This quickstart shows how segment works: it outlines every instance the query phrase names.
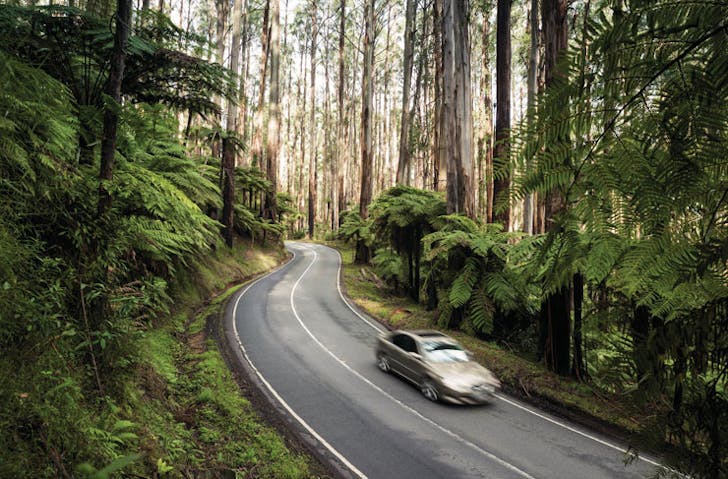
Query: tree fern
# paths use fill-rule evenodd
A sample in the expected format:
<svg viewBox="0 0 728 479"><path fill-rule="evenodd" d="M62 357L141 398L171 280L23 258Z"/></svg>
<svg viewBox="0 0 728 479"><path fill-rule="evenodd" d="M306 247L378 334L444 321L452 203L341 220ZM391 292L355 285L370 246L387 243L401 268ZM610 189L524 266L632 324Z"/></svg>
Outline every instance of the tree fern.
<svg viewBox="0 0 728 479"><path fill-rule="evenodd" d="M465 260L465 264L458 272L449 290L449 303L455 308L463 307L470 300L473 293L473 289L477 282L480 278L479 269L482 265L472 257Z"/></svg>
<svg viewBox="0 0 728 479"><path fill-rule="evenodd" d="M517 255L518 262L514 262L508 257L513 247L508 243L520 235L511 233L503 233L501 225L480 225L473 221L458 215L440 216L436 223L441 229L423 237L424 257L427 263L427 290L441 291L438 295L441 324L455 325L455 315L465 315L463 319L469 322L477 333L490 334L494 332L494 324L499 317L512 312L532 313L533 309L528 305L533 301L532 293L526 281L522 257ZM519 253L524 254L522 245Z"/></svg>
<svg viewBox="0 0 728 479"><path fill-rule="evenodd" d="M599 288L609 306L629 312L630 305L647 311L647 337L626 343L635 348L653 348L652 367L663 370L661 392L672 395L671 423L662 425L702 460L687 463L686 471L710 478L728 474L724 441L715 431L694 422L686 411L710 411L725 403L725 397L707 377L725 377L728 367L726 358L707 363L700 358L724 349L720 340L705 331L726 330L724 308L726 280L725 240L726 236L728 157L728 22L728 6L724 2L658 1L637 0L629 2L614 2L586 22L583 37L565 60L563 81L542 95L533 113L536 121L520 129L514 141L520 156L514 190L517 198L532 192L543 194L555 189L565 195L566 209L554 218L550 233L541 242L537 256L525 259L530 276L539 280L546 292L567 283L570 272L583 271L591 288ZM621 378L631 373L631 357L640 351L625 346L613 360ZM578 53L586 45L592 56L587 63Z"/></svg>

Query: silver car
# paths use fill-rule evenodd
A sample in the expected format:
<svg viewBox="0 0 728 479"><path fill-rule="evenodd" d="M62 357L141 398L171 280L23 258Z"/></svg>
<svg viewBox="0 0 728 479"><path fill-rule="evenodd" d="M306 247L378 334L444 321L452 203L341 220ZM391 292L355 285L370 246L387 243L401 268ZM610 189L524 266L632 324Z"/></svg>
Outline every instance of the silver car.
<svg viewBox="0 0 728 479"><path fill-rule="evenodd" d="M394 372L415 384L426 398L433 401L441 400L459 404L478 404L490 401L496 390L500 388L500 382L491 371L471 359L469 355L456 340L440 332L428 330L418 331L406 331L399 330L381 334L377 342L376 351L377 365L383 372Z"/></svg>

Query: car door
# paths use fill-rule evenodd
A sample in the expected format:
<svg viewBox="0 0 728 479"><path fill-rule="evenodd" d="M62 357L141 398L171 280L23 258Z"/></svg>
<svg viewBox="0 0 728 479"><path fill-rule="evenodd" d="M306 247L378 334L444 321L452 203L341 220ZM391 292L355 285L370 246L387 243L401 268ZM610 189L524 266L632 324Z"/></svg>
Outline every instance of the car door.
<svg viewBox="0 0 728 479"><path fill-rule="evenodd" d="M416 343L413 337L404 333L394 335L392 342L395 346L396 354L392 356L392 367L400 374L411 381L418 383L420 379L422 366L421 360L411 354L413 353L418 354Z"/></svg>

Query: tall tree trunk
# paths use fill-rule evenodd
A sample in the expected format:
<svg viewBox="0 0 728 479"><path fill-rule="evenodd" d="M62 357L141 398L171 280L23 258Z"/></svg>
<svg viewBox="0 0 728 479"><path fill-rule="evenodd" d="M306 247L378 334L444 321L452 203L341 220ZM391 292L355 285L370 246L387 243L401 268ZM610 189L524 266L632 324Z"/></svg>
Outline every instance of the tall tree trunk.
<svg viewBox="0 0 728 479"><path fill-rule="evenodd" d="M573 358L571 374L581 382L587 379L587 374L585 360L585 353L583 343L583 334L582 317L584 290L584 278L581 273L576 273L573 278L573 295L574 317L573 344Z"/></svg>
<svg viewBox="0 0 728 479"><path fill-rule="evenodd" d="M331 146L331 135L333 127L331 120L331 105L330 72L329 67L330 47L328 42L324 42L324 59L327 59L323 62L325 85L323 124L324 143L323 154L324 159L323 164L327 168L327 175L330 181L325 180L321 183L323 196L326 200L325 219L333 231L332 218L332 204L333 200L331 192L334 181L334 177L333 173L334 153Z"/></svg>
<svg viewBox="0 0 728 479"><path fill-rule="evenodd" d="M489 24L490 10L488 6L483 13L481 35L483 48L482 53L482 69L480 89L483 99L482 103L484 123L478 140L479 146L479 160L484 171L480 176L479 188L481 205L479 209L485 217L486 222L492 222L493 192L493 132L492 101L490 64L491 60L489 55L490 37Z"/></svg>
<svg viewBox="0 0 728 479"><path fill-rule="evenodd" d="M241 52L240 56L242 65L238 93L238 102L239 106L237 114L236 130L240 136L243 144L247 144L247 122L248 114L247 81L249 70L250 59L249 36L248 31L249 27L248 0L243 0L242 9L240 46Z"/></svg>
<svg viewBox="0 0 728 479"><path fill-rule="evenodd" d="M458 158L458 180L462 205L461 211L470 218L475 218L475 190L473 186L473 179L475 171L473 157L473 115L471 69L471 45L469 32L470 4L468 0L455 2L456 10L455 25L456 29L455 44L456 99L457 125L456 134L457 144L460 149L460 154Z"/></svg>
<svg viewBox="0 0 728 479"><path fill-rule="evenodd" d="M446 144L445 140L446 126L444 111L444 106L445 102L443 85L444 79L442 21L443 7L443 0L435 0L433 12L433 26L435 45L434 44L435 60L435 71L434 94L435 100L434 123L433 146L434 153L433 158L433 189L436 191L442 191L442 177L446 176L447 168L445 157Z"/></svg>
<svg viewBox="0 0 728 479"><path fill-rule="evenodd" d="M374 11L375 5L375 0L366 0L364 14L365 22L365 30L363 50L362 98L361 123L361 179L359 212L362 219L367 219L369 215L369 207L372 197L372 169L373 165L372 142L372 121L373 93L375 34L375 15ZM359 264L369 262L371 254L368 247L361 238L357 243L356 260Z"/></svg>
<svg viewBox="0 0 728 479"><path fill-rule="evenodd" d="M494 162L494 220L503 224L505 232L509 230L510 210L509 199L510 179L509 145L511 110L511 0L498 0L497 5L496 71L496 122Z"/></svg>
<svg viewBox="0 0 728 479"><path fill-rule="evenodd" d="M111 208L112 198L106 184L113 179L118 123L119 119L118 108L121 104L121 87L124 74L126 50L128 42L131 17L131 0L118 0L116 14L116 30L114 34L114 45L111 59L109 76L105 88L105 93L114 104L105 106L104 110L101 152L100 180L98 194L98 215L102 216Z"/></svg>
<svg viewBox="0 0 728 479"><path fill-rule="evenodd" d="M229 136L236 131L237 111L237 104L233 101L228 101L226 134L223 140L223 157L222 161L223 179L223 210L222 223L224 227L224 237L228 247L233 247L234 227L235 177L236 155L233 139ZM230 69L235 76L239 78L238 73L240 50L240 39L242 8L242 0L234 0L232 17L233 31L230 48Z"/></svg>
<svg viewBox="0 0 728 479"><path fill-rule="evenodd" d="M569 365L570 351L570 290L569 286L564 286L545 298L541 310L541 329L546 332L542 336L543 343L541 347L546 365L554 371L562 375L568 375L570 371ZM563 76L564 72L557 72L557 65L560 57L566 52L568 36L567 14L567 0L542 0L542 11L543 33L545 49L544 61L545 65L545 89L553 88ZM565 207L565 198L563 192L556 190L546 193L545 204L545 228L548 233L553 227L553 218L562 212Z"/></svg>
<svg viewBox="0 0 728 479"><path fill-rule="evenodd" d="M444 135L441 139L446 144L447 182L447 213L462 213L472 217L474 213L473 205L474 201L471 185L472 169L472 106L470 72L470 48L468 30L468 0L444 0L442 18L443 86L444 93L443 120L445 127Z"/></svg>
<svg viewBox="0 0 728 479"><path fill-rule="evenodd" d="M251 150L252 166L259 166L262 170L265 166L262 161L263 143L263 127L264 117L265 95L267 70L270 42L270 28L269 24L270 6L270 0L266 0L261 35L260 79L256 111L254 115L253 136Z"/></svg>
<svg viewBox="0 0 728 479"><path fill-rule="evenodd" d="M396 180L398 184L402 184L409 185L411 173L410 156L410 115L409 98L411 78L413 66L413 48L415 32L416 14L416 0L407 0L406 5L405 36L404 40L403 73L402 106L401 117L399 151L399 156Z"/></svg>
<svg viewBox="0 0 728 479"><path fill-rule="evenodd" d="M449 215L458 211L457 192L454 167L455 160L454 156L456 152L454 143L453 132L455 128L454 109L454 93L455 87L453 58L454 28L453 0L442 0L441 23L441 29L443 76L442 106L440 124L440 151L443 156L440 163L445 165L446 181L447 211Z"/></svg>
<svg viewBox="0 0 728 479"><path fill-rule="evenodd" d="M406 133L410 147L413 143L418 144L420 142L413 139L414 131L414 121L419 111L420 99L427 60L427 48L422 48L417 62L417 70L414 88L414 94L409 114L409 127ZM423 11L419 38L423 39L427 37L426 30L428 28L427 15ZM409 160L409 171L412 171L413 165L415 169L415 177L419 176L417 170L419 163L411 157L411 152L408 151L410 156ZM414 185L422 188L427 188L426 181L423 173L420 179L424 182L419 186L416 181ZM419 147L414 150L421 155L423 155ZM424 128L426 128L425 122L420 121L420 125ZM414 39L418 38L415 34Z"/></svg>
<svg viewBox="0 0 728 479"><path fill-rule="evenodd" d="M299 61L301 71L299 76L302 87L301 106L302 104L299 120L300 128L300 142L299 149L300 153L297 171L297 186L296 190L297 194L297 203L299 211L303 211L305 207L304 182L306 159L306 134L305 121L307 109L308 93L307 69L305 67L305 49L302 47ZM299 220L299 230L304 231L304 220L302 214Z"/></svg>
<svg viewBox="0 0 728 479"><path fill-rule="evenodd" d="M310 144L309 153L308 212L308 235L313 240L315 231L317 193L317 151L316 147L317 133L315 128L316 76L316 57L318 28L317 23L317 0L313 0L311 17L312 21L312 31L310 59L311 81L311 107L309 125Z"/></svg>
<svg viewBox="0 0 728 479"><path fill-rule="evenodd" d="M216 0L215 4L217 12L216 21L216 60L220 65L224 65L224 61L225 45L224 41L225 35L225 29L228 11L228 2L224 0ZM220 136L216 135L212 141L211 150L212 157L216 159L221 159L222 144ZM219 95L214 98L215 104L222 110L222 99ZM222 128L220 115L216 115L216 126ZM224 176L221 169L221 181ZM221 183L220 187L225 187Z"/></svg>
<svg viewBox="0 0 728 479"><path fill-rule="evenodd" d="M331 195L332 201L332 230L337 231L339 227L339 212L342 207L343 179L340 174L339 164L346 161L344 158L346 154L344 115L345 111L344 105L345 75L345 50L346 0L340 0L339 9L338 65L337 101L338 107L337 138L336 154L332 160L332 183L331 187L332 191Z"/></svg>
<svg viewBox="0 0 728 479"><path fill-rule="evenodd" d="M279 84L280 56L280 13L279 0L270 0L270 82L269 105L269 114L267 144L267 179L271 184L271 188L266 194L264 210L264 218L274 221L278 221L278 210L276 196L278 188L278 158L280 146L280 119Z"/></svg>
<svg viewBox="0 0 728 479"><path fill-rule="evenodd" d="M537 80L539 64L539 29L538 0L531 0L529 17L530 23L530 45L527 84L528 112L527 119L529 128L533 128L535 109L535 102L537 90ZM528 234L533 234L534 230L534 195L529 192L524 199L524 231ZM526 165L527 173L531 167L531 162L527 160Z"/></svg>

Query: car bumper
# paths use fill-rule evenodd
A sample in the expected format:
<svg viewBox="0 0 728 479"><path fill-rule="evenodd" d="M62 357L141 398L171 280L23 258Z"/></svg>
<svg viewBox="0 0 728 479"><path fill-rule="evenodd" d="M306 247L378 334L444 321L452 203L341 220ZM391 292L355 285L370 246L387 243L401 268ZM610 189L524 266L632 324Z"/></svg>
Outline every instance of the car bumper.
<svg viewBox="0 0 728 479"><path fill-rule="evenodd" d="M495 392L495 388L490 386L466 390L457 390L442 386L441 391L441 400L455 404L468 405L474 405L487 403L493 400Z"/></svg>

